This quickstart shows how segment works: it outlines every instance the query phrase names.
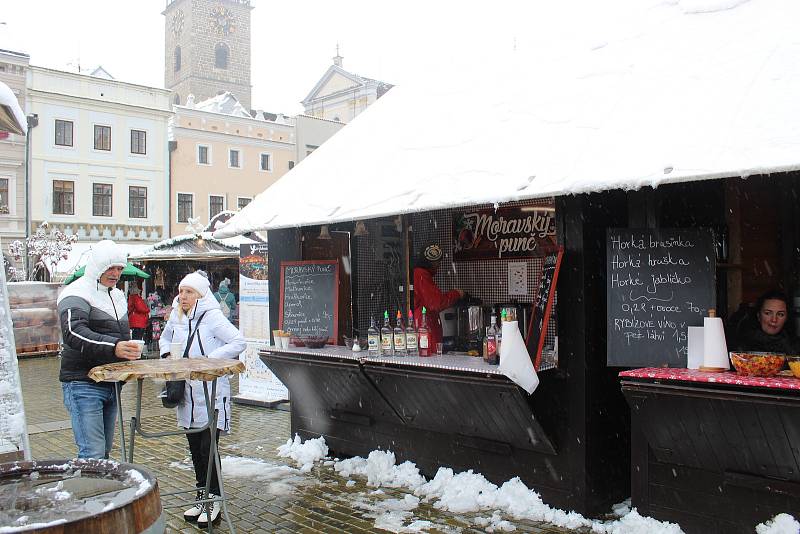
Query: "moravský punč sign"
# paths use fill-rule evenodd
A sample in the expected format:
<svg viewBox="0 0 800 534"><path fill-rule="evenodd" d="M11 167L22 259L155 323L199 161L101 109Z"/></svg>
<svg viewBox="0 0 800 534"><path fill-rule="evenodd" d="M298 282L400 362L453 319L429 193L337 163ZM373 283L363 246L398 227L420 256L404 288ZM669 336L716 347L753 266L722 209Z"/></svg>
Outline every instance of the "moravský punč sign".
<svg viewBox="0 0 800 534"><path fill-rule="evenodd" d="M454 260L459 261L468 260L542 257L557 250L555 222L555 212L553 206L526 206L522 207L492 208L476 210L453 211Z"/></svg>

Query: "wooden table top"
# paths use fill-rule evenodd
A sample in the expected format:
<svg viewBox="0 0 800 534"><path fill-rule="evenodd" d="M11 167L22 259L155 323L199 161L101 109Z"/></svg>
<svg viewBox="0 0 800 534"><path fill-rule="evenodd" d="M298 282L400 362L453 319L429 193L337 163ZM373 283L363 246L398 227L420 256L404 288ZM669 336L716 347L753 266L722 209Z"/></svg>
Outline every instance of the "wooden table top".
<svg viewBox="0 0 800 534"><path fill-rule="evenodd" d="M124 382L135 379L152 378L171 380L193 380L210 381L222 376L242 373L245 369L244 363L236 359L200 358L182 358L178 359L138 360L112 363L95 367L89 371L89 377L96 382Z"/></svg>

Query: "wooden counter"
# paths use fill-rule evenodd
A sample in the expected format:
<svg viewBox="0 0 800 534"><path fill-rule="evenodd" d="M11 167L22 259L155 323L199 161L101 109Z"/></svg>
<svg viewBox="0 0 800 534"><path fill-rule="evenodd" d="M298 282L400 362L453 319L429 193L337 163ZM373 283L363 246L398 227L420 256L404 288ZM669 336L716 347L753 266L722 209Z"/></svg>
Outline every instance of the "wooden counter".
<svg viewBox="0 0 800 534"><path fill-rule="evenodd" d="M412 460L429 477L440 467L446 466L458 471L473 469L498 484L517 476L538 490L548 502L566 506L572 497L566 477L552 475L559 469L569 469L568 459L559 453L552 430L545 429L536 416L527 393L480 358L457 354L434 357L384 357L352 352L343 347L326 347L322 349L293 348L285 349L269 348L260 353L263 361L290 390L292 396L291 431L306 439L324 436L331 450L340 455L367 455L374 449L392 450L399 461Z"/></svg>
<svg viewBox="0 0 800 534"><path fill-rule="evenodd" d="M787 377L763 378L742 376L735 373L706 373L681 369L639 369L620 373L622 390L630 405L632 417L631 473L632 479L632 504L642 513L664 520L677 521L687 533L752 533L756 525L783 511L800 517L800 380Z"/></svg>

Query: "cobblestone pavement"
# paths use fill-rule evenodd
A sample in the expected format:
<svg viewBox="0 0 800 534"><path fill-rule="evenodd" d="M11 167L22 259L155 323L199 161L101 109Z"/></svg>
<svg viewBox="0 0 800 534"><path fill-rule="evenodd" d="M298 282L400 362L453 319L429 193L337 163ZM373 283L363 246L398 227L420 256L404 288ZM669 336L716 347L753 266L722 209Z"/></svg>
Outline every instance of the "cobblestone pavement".
<svg viewBox="0 0 800 534"><path fill-rule="evenodd" d="M229 501L228 507L237 532L314 533L344 532L348 533L387 532L375 527L376 515L368 505L378 499L404 497L403 490L383 488L383 496L367 495L376 489L368 487L362 478L355 477L355 485L336 474L331 466L318 465L309 473L290 472L280 477L234 477L223 472L224 482ZM72 458L76 452L68 415L63 405L58 375L58 357L21 360L20 371L33 459ZM290 438L289 412L234 404L232 420L233 433L220 439L221 457L231 456L258 459L279 466L291 465L286 459L277 457L276 448ZM157 476L161 493L193 487L194 477L186 441L183 436L144 440L136 436L135 460ZM421 503L413 512L413 519L430 521L436 526L427 532L484 532L469 519L492 514L453 514L437 510L427 503ZM175 429L174 411L162 408L156 396L158 384L145 380L142 419L144 427L154 431ZM202 530L182 521L183 506L166 508L180 502L174 497L165 497L163 501L167 514L167 532L196 533ZM548 525L513 520L517 532L552 534L568 532ZM123 408L133 408L135 399L135 384L127 384L123 390ZM111 457L120 459L117 436ZM215 531L228 532L224 522ZM232 385L235 393L238 384L234 378Z"/></svg>

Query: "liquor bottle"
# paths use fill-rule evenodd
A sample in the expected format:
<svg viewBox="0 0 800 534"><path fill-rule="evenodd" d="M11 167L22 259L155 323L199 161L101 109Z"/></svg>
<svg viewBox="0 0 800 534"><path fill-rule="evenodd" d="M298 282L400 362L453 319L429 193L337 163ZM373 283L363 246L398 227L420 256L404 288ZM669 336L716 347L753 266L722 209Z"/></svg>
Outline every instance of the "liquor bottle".
<svg viewBox="0 0 800 534"><path fill-rule="evenodd" d="M487 363L494 365L498 363L498 351L497 346L498 338L501 337L496 326L496 316L492 313L490 321L490 325L487 332Z"/></svg>
<svg viewBox="0 0 800 534"><path fill-rule="evenodd" d="M500 328L497 329L496 336L496 353L497 357L496 359L496 363L499 364L502 342L502 326L504 322L508 321L508 320L505 308L501 312L501 317Z"/></svg>
<svg viewBox="0 0 800 534"><path fill-rule="evenodd" d="M402 316L401 312L398 309L396 316L396 323L394 329L394 341L395 355L402 355L406 354L406 339Z"/></svg>
<svg viewBox="0 0 800 534"><path fill-rule="evenodd" d="M379 355L381 351L380 334L376 326L374 317L370 317L370 326L368 330L368 350L370 354L375 355Z"/></svg>
<svg viewBox="0 0 800 534"><path fill-rule="evenodd" d="M393 335L387 309L384 313L384 323L380 331L381 341L381 355L394 355L392 336Z"/></svg>
<svg viewBox="0 0 800 534"><path fill-rule="evenodd" d="M405 331L406 347L406 351L409 356L416 356L419 354L418 343L418 337L414 322L413 311L409 309L408 318L408 323Z"/></svg>
<svg viewBox="0 0 800 534"><path fill-rule="evenodd" d="M419 355L423 357L430 356L430 332L427 325L426 308L423 306L422 314L417 334L419 343Z"/></svg>

